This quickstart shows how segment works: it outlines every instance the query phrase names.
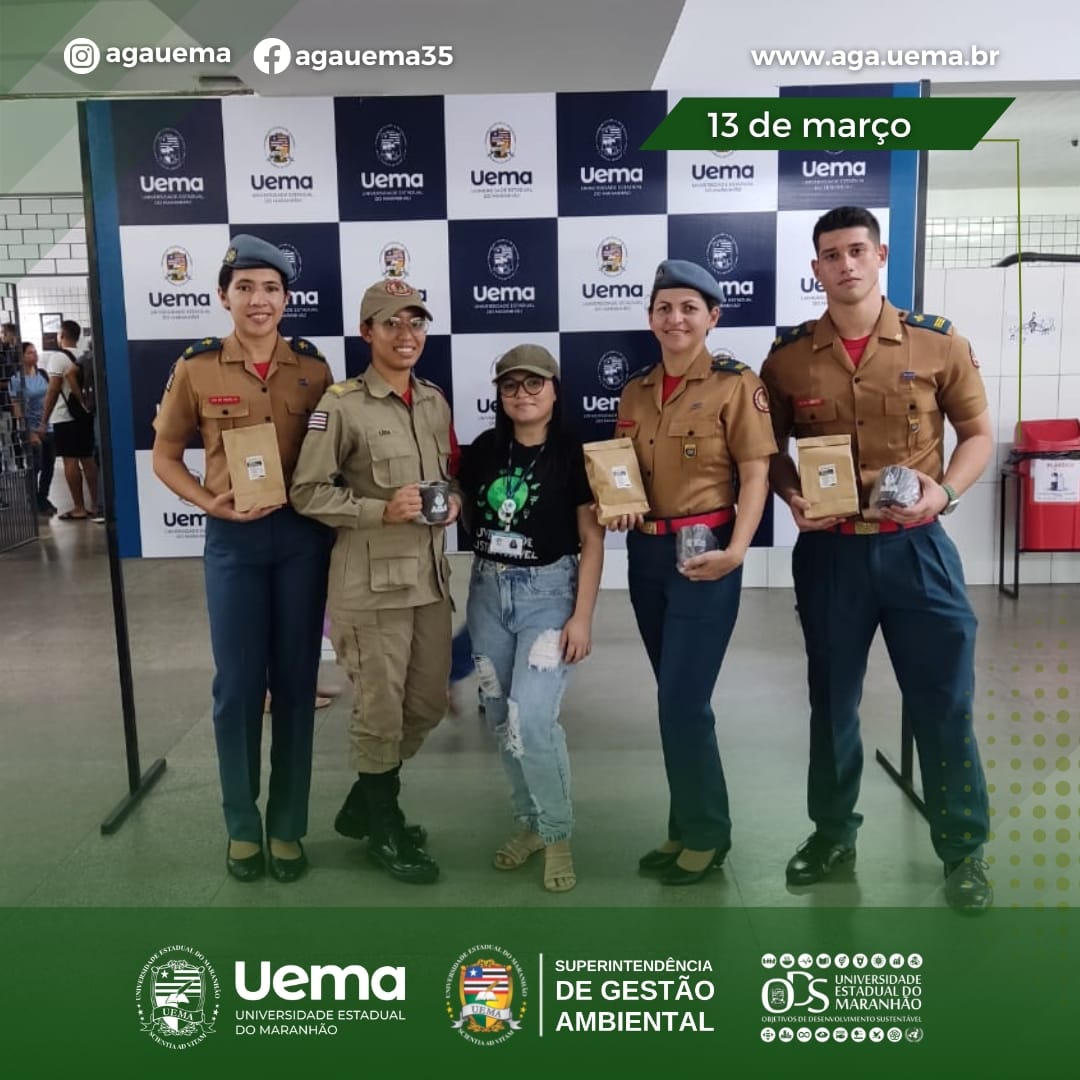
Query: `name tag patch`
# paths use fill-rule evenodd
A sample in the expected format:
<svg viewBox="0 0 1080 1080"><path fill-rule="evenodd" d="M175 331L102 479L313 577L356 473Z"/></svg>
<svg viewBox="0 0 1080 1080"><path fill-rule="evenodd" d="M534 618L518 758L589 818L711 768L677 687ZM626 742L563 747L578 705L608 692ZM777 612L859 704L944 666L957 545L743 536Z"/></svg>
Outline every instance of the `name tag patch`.
<svg viewBox="0 0 1080 1080"><path fill-rule="evenodd" d="M239 404L242 400L239 395L213 395L208 398L208 403L214 405L230 405Z"/></svg>

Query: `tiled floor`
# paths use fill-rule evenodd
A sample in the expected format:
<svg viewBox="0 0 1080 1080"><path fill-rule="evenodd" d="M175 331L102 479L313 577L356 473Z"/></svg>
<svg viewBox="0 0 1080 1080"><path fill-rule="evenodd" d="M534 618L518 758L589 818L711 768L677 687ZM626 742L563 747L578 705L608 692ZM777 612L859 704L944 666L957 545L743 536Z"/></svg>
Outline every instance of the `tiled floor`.
<svg viewBox="0 0 1080 1080"><path fill-rule="evenodd" d="M790 591L745 589L739 622L714 699L735 824L734 847L723 871L696 888L668 890L636 871L637 856L662 838L667 806L653 702L655 692L625 592L602 592L596 621L594 655L575 675L563 707L574 776L578 889L558 898L543 892L539 859L517 874L492 870L489 857L510 828L501 770L481 718L472 710L445 720L404 773L403 804L411 820L426 823L443 878L430 888L399 885L367 863L361 844L338 837L330 823L352 780L345 753L349 689L318 717L309 835L310 875L293 886L266 881L247 887L227 878L209 704L210 662L200 560L135 561L124 564L142 765L166 757L166 775L116 835L102 836L99 825L127 789L105 532L91 523L44 525L43 539L1 557L0 804L4 850L0 905L463 906L480 903L513 906L920 906L941 904L941 875L920 816L871 757L878 745L898 759L899 698L880 641L875 645L862 708L867 757L860 806L864 821L856 870L812 889L787 889L782 867L808 831L804 791L807 745L804 662ZM1000 835L990 847L999 903L1054 904L1080 895L1077 744L1079 586L1030 586L1012 603L987 586L971 590L980 621L977 720ZM455 557L455 588L460 616L467 569L465 557ZM343 672L329 664L323 681L342 686Z"/></svg>

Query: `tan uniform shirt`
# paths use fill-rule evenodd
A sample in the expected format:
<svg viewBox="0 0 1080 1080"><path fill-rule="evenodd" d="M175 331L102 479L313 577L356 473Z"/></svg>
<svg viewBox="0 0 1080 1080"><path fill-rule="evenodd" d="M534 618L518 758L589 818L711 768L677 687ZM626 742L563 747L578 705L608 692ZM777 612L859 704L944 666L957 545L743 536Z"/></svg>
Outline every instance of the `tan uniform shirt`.
<svg viewBox="0 0 1080 1080"><path fill-rule="evenodd" d="M333 379L326 361L313 345L298 337L289 342L279 336L265 381L259 377L250 361L246 359L236 338L231 335L225 339L207 338L190 346L173 367L153 425L156 431L170 441L185 442L198 430L205 448L205 489L215 496L229 490L230 484L222 437L223 430L270 422L275 425L286 484L291 477L307 427L308 417Z"/></svg>
<svg viewBox="0 0 1080 1080"><path fill-rule="evenodd" d="M946 318L898 311L886 300L876 327L857 367L853 364L828 314L803 324L777 340L763 366L761 376L769 392L776 437L782 448L791 434L797 438L850 433L861 504L865 510L876 475L887 465L909 466L940 480L944 469L944 417L956 423L974 419L987 409L985 390L970 343L956 332Z"/></svg>
<svg viewBox="0 0 1080 1080"><path fill-rule="evenodd" d="M291 502L297 511L339 529L330 568L329 601L332 611L369 610L412 607L433 603L448 595L449 566L445 554L445 527L407 523L386 525L381 521L385 506L399 487L424 480L449 479L451 414L448 403L436 385L413 376L411 409L376 370L370 367L359 377L331 386L313 413L291 486Z"/></svg>
<svg viewBox="0 0 1080 1080"><path fill-rule="evenodd" d="M766 391L751 369L735 361L716 361L721 370L714 370L714 358L703 349L667 402L662 402L664 369L661 363L627 383L620 399L616 435L633 439L651 509L651 518L679 517L707 513L733 504L736 467L739 462L770 456L776 452Z"/></svg>

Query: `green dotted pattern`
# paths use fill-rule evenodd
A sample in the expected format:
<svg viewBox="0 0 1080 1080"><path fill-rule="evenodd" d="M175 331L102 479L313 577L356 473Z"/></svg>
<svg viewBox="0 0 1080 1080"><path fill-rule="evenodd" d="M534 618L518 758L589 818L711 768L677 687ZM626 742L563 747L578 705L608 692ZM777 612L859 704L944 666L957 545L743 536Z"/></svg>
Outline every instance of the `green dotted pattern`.
<svg viewBox="0 0 1080 1080"><path fill-rule="evenodd" d="M1033 628L1029 641L1013 640L1008 663L989 663L986 668L997 687L985 690L983 715L977 719L990 800L991 829L986 855L999 906L1068 908L1080 904L1080 729L1078 665L1070 661L1065 619L1044 620Z"/></svg>

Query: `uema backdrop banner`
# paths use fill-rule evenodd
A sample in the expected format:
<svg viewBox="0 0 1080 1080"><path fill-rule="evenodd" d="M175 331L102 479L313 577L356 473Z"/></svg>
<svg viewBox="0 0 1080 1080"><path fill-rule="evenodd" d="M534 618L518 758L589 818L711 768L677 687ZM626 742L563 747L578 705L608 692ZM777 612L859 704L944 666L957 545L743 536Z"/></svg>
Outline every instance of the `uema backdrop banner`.
<svg viewBox="0 0 1080 1080"><path fill-rule="evenodd" d="M654 268L666 257L690 259L710 268L724 287L723 315L708 348L759 369L777 332L820 314L825 300L810 271L812 224L829 207L854 203L874 210L890 248L886 289L897 305L911 304L915 279L917 151L645 151L638 149L683 94L653 91L361 98L253 98L92 101L84 106L103 348L109 386L121 554L126 557L198 556L203 552L204 515L167 491L151 472L152 420L171 366L192 340L227 334L232 326L216 295L216 278L231 235L250 231L280 246L293 268L282 334L305 336L323 351L337 380L360 373L368 360L357 317L361 292L379 277L399 278L420 289L435 318L417 373L442 386L453 408L456 432L465 445L493 421L492 367L502 352L522 341L540 342L560 358L565 412L585 439L611 438L619 394L631 373L660 359L646 311ZM780 96L918 96L917 83L782 89ZM790 546L795 536L788 517L769 506L755 542L759 546ZM184 456L190 470L202 477L203 453L194 442Z"/></svg>

